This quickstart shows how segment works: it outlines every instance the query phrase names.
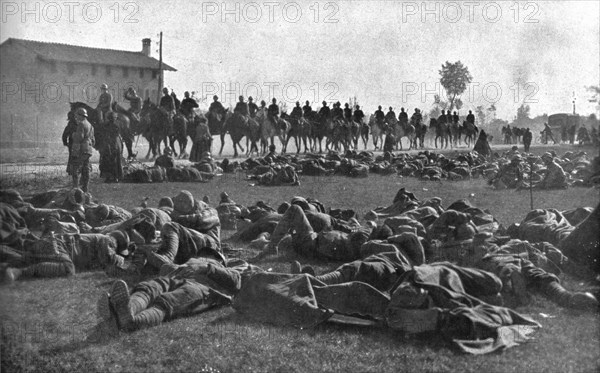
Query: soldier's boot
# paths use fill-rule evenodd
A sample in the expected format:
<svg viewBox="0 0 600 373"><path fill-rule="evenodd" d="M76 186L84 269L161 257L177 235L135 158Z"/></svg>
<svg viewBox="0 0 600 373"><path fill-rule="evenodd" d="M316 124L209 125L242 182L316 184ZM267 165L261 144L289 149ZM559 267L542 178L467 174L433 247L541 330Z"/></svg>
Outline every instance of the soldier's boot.
<svg viewBox="0 0 600 373"><path fill-rule="evenodd" d="M556 281L554 281L544 285L542 288L543 293L551 300L561 306L576 309L593 311L598 309L599 303L595 296L588 292L574 292L566 290L563 286Z"/></svg>
<svg viewBox="0 0 600 373"><path fill-rule="evenodd" d="M129 289L126 283L122 280L117 280L112 286L110 292L110 297L109 299L112 310L115 314L117 321L118 328L122 330L131 330L133 323L133 315L131 310Z"/></svg>

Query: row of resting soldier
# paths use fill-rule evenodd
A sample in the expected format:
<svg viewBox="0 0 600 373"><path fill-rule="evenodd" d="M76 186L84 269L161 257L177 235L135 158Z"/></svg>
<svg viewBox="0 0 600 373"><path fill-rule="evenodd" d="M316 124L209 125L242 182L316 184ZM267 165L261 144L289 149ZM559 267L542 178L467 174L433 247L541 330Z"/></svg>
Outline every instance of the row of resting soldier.
<svg viewBox="0 0 600 373"><path fill-rule="evenodd" d="M272 294L275 282L288 296L297 286L314 288L304 296L316 297L317 307L277 316L274 320L285 319L293 325L323 321L335 314L357 315L406 332L437 331L448 334L457 318L467 318L479 326L484 318L492 318L502 326L520 322L534 326L538 324L503 306L517 307L527 304L533 291L564 307L597 311L598 303L594 294L565 290L559 278L562 271L599 274L597 236L599 209L576 209L572 211L534 210L520 223L503 230L492 216L465 201L458 201L444 209L440 198L423 201L401 188L391 205L368 212L362 224L352 210L327 210L319 201L296 196L276 209L260 202L253 206L239 205L223 192L217 207L210 206L208 196L199 201L188 191L161 199L157 208L137 208L130 212L117 206L95 203L89 193L74 189L70 191L53 191L34 196L26 201L16 191L2 191L1 198L2 233L1 260L5 282L34 277L38 278L68 276L83 270L104 269L110 276L123 276L142 272L155 273L155 277L130 287L122 280L115 281L104 301L120 328L128 331L153 326L177 317L189 316L219 306L233 305L238 311L258 319L264 318L263 300L281 299L282 293ZM318 274L313 268L293 261L288 274L269 273L257 266L241 260L227 257L221 239L222 223L238 229L233 242L253 241L251 245L262 250L261 257L276 253L314 260L344 262L335 271ZM271 307L282 312L288 306L274 302ZM299 299L282 297L293 304Z"/></svg>

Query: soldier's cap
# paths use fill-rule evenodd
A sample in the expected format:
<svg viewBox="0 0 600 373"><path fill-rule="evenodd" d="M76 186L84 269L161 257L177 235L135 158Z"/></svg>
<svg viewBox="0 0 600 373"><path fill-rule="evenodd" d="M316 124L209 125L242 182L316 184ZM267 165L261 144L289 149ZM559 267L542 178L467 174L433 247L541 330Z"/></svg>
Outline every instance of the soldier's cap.
<svg viewBox="0 0 600 373"><path fill-rule="evenodd" d="M102 221L103 220L107 219L109 215L109 207L105 204L99 204L95 209L95 213L97 218Z"/></svg>
<svg viewBox="0 0 600 373"><path fill-rule="evenodd" d="M172 150L171 148L167 146L167 147L164 148L163 154L167 154L170 155L172 154Z"/></svg>
<svg viewBox="0 0 600 373"><path fill-rule="evenodd" d="M218 100L218 96L216 95L214 95L213 98L213 100Z"/></svg>
<svg viewBox="0 0 600 373"><path fill-rule="evenodd" d="M165 197L167 196L160 198L158 205L159 209L161 207L165 207L172 208L174 207L174 203L172 199L169 197Z"/></svg>
<svg viewBox="0 0 600 373"><path fill-rule="evenodd" d="M82 205L84 204L86 200L85 196L85 192L79 188L74 188L69 191L69 192L67 196L69 202L75 205Z"/></svg>
<svg viewBox="0 0 600 373"><path fill-rule="evenodd" d="M82 116L86 118L88 117L87 110L84 108L78 108L75 113L77 115Z"/></svg>
<svg viewBox="0 0 600 373"><path fill-rule="evenodd" d="M291 206L290 203L286 202L283 202L277 209L277 213L280 214L284 214L289 208Z"/></svg>
<svg viewBox="0 0 600 373"><path fill-rule="evenodd" d="M193 196L190 192L186 190L182 190L178 195L173 198L174 208L177 211L181 213L187 213L191 212L194 206L195 200Z"/></svg>
<svg viewBox="0 0 600 373"><path fill-rule="evenodd" d="M162 90L162 92L167 93L168 93L168 88L164 87Z"/></svg>
<svg viewBox="0 0 600 373"><path fill-rule="evenodd" d="M253 100L252 96L249 96L248 100L250 101L254 101Z"/></svg>
<svg viewBox="0 0 600 373"><path fill-rule="evenodd" d="M244 96L240 95L239 98L240 101L243 101L244 100Z"/></svg>
<svg viewBox="0 0 600 373"><path fill-rule="evenodd" d="M546 152L540 157L543 159L548 158L552 159L553 157L553 156L550 152Z"/></svg>
<svg viewBox="0 0 600 373"><path fill-rule="evenodd" d="M108 85L106 84L102 84L100 88L103 89L108 89Z"/></svg>
<svg viewBox="0 0 600 373"><path fill-rule="evenodd" d="M322 104L325 105L326 105L326 101L323 101Z"/></svg>
<svg viewBox="0 0 600 373"><path fill-rule="evenodd" d="M269 147L269 151L274 151L276 150L276 146L273 144L272 143Z"/></svg>

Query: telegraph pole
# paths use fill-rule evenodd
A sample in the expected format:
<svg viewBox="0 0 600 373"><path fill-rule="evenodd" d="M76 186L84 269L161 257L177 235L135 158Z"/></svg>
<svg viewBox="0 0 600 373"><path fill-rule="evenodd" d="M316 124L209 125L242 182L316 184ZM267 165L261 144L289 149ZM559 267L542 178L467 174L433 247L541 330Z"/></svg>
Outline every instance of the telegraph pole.
<svg viewBox="0 0 600 373"><path fill-rule="evenodd" d="M157 102L157 106L160 102L161 95L163 84L163 79L162 58L162 43L163 33L161 30L160 34L159 43L159 62L158 83Z"/></svg>

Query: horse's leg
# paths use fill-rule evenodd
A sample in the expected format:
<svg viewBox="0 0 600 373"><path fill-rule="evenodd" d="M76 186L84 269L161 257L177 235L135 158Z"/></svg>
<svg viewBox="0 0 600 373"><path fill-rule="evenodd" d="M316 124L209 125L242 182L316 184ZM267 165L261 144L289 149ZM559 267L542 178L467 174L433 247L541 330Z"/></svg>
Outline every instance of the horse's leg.
<svg viewBox="0 0 600 373"><path fill-rule="evenodd" d="M225 131L222 130L220 135L221 145L219 152L219 155L221 155L225 144Z"/></svg>

